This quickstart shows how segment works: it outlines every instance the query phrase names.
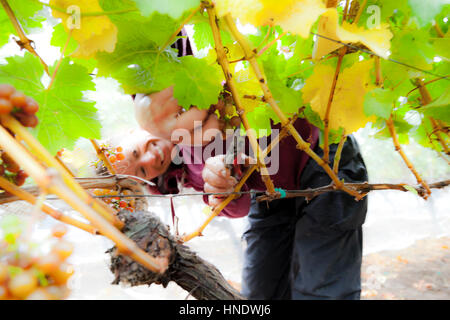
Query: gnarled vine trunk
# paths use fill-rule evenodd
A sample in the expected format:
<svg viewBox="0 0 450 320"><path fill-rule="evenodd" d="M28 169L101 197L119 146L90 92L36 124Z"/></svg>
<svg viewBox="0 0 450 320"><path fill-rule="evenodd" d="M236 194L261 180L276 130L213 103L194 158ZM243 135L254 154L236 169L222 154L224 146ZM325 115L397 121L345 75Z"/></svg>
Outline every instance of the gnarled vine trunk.
<svg viewBox="0 0 450 320"><path fill-rule="evenodd" d="M142 248L154 257L169 258L169 269L163 274L157 274L147 269L127 256L119 255L116 246L107 251L111 254L111 263L110 270L115 274L114 284L124 283L133 286L142 285L160 284L166 287L170 281L174 281L198 300L240 300L244 299L224 278L217 268L197 255L186 246L177 242L157 216L149 212L143 211L138 211L133 214L123 212L118 215L125 221L125 227L122 231Z"/></svg>

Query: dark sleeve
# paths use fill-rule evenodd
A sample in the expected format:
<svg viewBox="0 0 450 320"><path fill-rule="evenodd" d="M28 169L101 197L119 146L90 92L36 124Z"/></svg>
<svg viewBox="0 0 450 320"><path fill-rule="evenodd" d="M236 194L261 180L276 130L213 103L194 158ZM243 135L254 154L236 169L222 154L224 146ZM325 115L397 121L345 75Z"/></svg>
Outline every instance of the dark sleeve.
<svg viewBox="0 0 450 320"><path fill-rule="evenodd" d="M179 38L171 47L178 50L178 57L186 56L189 55L193 55L193 52L190 44L190 40L187 38L187 34L185 30L183 28L178 35L178 36L182 36L184 38Z"/></svg>

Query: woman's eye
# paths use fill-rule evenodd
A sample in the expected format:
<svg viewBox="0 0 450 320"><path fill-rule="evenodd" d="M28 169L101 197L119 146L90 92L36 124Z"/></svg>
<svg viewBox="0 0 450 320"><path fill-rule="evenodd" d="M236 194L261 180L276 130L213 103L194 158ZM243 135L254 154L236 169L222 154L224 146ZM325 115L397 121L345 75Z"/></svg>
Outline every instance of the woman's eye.
<svg viewBox="0 0 450 320"><path fill-rule="evenodd" d="M138 152L135 150L133 150L133 156L136 158L138 158Z"/></svg>

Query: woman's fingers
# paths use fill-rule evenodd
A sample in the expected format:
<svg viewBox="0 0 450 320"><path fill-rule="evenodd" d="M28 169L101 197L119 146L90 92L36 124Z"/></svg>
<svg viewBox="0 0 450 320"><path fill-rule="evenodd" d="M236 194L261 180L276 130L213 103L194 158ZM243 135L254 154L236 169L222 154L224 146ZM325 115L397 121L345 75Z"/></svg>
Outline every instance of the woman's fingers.
<svg viewBox="0 0 450 320"><path fill-rule="evenodd" d="M228 189L233 187L237 184L237 180L233 177L230 176L226 177L219 176L219 175L212 171L207 168L203 168L205 169L202 172L202 177L205 183L208 183L209 185L218 189Z"/></svg>
<svg viewBox="0 0 450 320"><path fill-rule="evenodd" d="M225 166L225 155L219 155L212 157L208 158L205 162L205 168L210 170L223 177L230 177L231 173L229 169Z"/></svg>
<svg viewBox="0 0 450 320"><path fill-rule="evenodd" d="M208 198L208 202L210 206L214 208L220 204L224 199L216 197L218 196L211 195Z"/></svg>
<svg viewBox="0 0 450 320"><path fill-rule="evenodd" d="M234 188L233 187L225 188L217 188L207 183L205 183L204 187L204 191L207 193L226 193L233 192ZM227 198L227 195L223 194L225 195L216 195L222 198L223 197Z"/></svg>

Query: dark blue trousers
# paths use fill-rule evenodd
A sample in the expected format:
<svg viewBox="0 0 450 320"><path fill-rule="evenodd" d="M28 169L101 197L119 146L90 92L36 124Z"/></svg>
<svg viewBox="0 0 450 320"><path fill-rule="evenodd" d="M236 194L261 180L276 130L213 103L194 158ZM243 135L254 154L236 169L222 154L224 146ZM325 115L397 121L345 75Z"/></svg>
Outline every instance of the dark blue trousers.
<svg viewBox="0 0 450 320"><path fill-rule="evenodd" d="M367 198L358 201L344 192L329 192L316 197L309 202L304 198L281 199L269 202L257 202L254 198L248 216L249 226L242 237L247 243L245 251L242 286L242 294L249 299L273 300L278 299L359 299L361 290L362 228L367 210ZM368 180L366 168L355 139L349 136L342 152L338 177L348 182L364 182ZM327 185L332 181L318 164L310 158L301 175L301 188L314 188ZM332 164L337 146L333 144L330 148L330 161ZM315 152L322 156L323 151L317 146Z"/></svg>

